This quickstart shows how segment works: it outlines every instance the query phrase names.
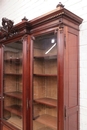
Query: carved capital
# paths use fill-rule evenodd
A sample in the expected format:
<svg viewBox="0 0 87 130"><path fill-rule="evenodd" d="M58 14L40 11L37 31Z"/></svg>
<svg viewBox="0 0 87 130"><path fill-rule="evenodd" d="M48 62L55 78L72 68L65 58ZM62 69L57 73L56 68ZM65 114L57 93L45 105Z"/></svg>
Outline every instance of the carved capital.
<svg viewBox="0 0 87 130"><path fill-rule="evenodd" d="M59 28L60 33L62 33L64 28L64 26L65 25L61 24L60 23Z"/></svg>

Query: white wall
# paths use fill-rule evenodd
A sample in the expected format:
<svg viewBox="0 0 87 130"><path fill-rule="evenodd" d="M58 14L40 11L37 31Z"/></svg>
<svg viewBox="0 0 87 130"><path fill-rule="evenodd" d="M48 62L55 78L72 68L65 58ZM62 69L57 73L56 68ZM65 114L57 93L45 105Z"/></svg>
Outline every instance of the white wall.
<svg viewBox="0 0 87 130"><path fill-rule="evenodd" d="M80 117L80 130L87 130L87 0L61 0L61 1L65 6L65 8L66 8L78 15L82 18L84 19L82 24L80 26L80 47L79 45L80 51L80 84ZM15 23L15 24L21 21L21 19L25 16L30 20L47 12L53 10L51 9L55 9L56 6L60 1L57 0L0 0L0 24L1 22L2 17L6 17L14 21Z"/></svg>

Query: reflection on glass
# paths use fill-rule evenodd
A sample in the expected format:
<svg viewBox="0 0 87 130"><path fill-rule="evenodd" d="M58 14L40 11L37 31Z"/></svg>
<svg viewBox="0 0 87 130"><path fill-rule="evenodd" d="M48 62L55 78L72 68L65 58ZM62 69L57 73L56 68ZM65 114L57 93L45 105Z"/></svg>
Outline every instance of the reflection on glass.
<svg viewBox="0 0 87 130"><path fill-rule="evenodd" d="M33 121L33 130L56 130L57 128L57 38L56 34L52 33L51 33L49 34L48 34L36 37L34 43L34 66L33 71L34 69L33 76L33 111L32 115Z"/></svg>
<svg viewBox="0 0 87 130"><path fill-rule="evenodd" d="M4 79L3 86L3 94L4 98L3 107L3 116L4 120L8 122L12 125L20 129L21 130L23 130L22 123L23 116L22 113L22 90L23 92L22 88L23 84L22 83L22 72L23 74L22 67L22 60L23 46L21 42L19 41L16 42L8 44L3 47L4 51L3 56L3 81Z"/></svg>

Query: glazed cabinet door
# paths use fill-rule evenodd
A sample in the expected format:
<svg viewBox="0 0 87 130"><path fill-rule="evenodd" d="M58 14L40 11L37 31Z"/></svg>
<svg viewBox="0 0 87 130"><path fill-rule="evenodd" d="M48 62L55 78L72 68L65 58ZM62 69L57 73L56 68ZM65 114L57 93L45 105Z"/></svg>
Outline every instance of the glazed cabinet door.
<svg viewBox="0 0 87 130"><path fill-rule="evenodd" d="M26 50L27 42L27 38L26 38L22 41L23 40L18 40L14 42L12 42L5 44L2 45L2 56L3 61L2 66L3 66L2 77L2 111L2 123L8 126L9 126L8 130L10 129L13 130L25 130L26 128L26 124L24 124L26 120L26 95L27 97L26 90L26 86L27 88L26 82L26 78L25 73L27 76L26 69L27 68L26 65L27 54ZM3 126L2 130L7 130L7 127L4 127L4 125Z"/></svg>
<svg viewBox="0 0 87 130"><path fill-rule="evenodd" d="M1 77L0 80L0 129L1 127L1 96L2 98L1 93ZM0 48L0 61L1 61L2 61L1 54L2 56L1 50L1 46ZM1 62L0 63L0 76L2 72L1 70L2 66Z"/></svg>
<svg viewBox="0 0 87 130"><path fill-rule="evenodd" d="M54 32L50 33L49 33L41 35L35 36L35 40L33 42L33 47L32 45L33 50L32 55L33 53L33 66L32 70L33 76L32 74L33 80L32 79L32 83L33 81L31 90L32 92L32 123L33 121L31 128L33 130L58 130L58 90L57 69L57 34L54 34Z"/></svg>
<svg viewBox="0 0 87 130"><path fill-rule="evenodd" d="M17 41L15 42L9 43L5 45L3 45L3 85L2 89L3 95L3 112L2 116L3 120L4 120L15 127L16 127L21 130L23 130L23 110L22 112L23 108L23 61L22 63L23 59L23 43L19 41Z"/></svg>

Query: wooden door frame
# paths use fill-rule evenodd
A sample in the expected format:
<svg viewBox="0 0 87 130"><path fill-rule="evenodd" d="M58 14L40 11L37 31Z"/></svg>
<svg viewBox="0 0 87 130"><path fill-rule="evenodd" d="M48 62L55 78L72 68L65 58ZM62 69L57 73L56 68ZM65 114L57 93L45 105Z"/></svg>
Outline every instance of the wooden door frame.
<svg viewBox="0 0 87 130"><path fill-rule="evenodd" d="M58 130L64 130L64 27L63 27L59 29L58 32L58 110L59 108L58 112L58 116L59 124L58 122L59 126L58 124Z"/></svg>
<svg viewBox="0 0 87 130"><path fill-rule="evenodd" d="M30 88L30 94L31 92L30 96L31 94L30 99L30 106L32 106L31 104L32 104L32 80L33 82L32 74L33 70L32 65L33 67L33 60L32 62L33 58L33 54L32 56L33 52L33 40L35 39L32 39L36 36L40 36L39 35L52 32L56 30L57 36L57 43L58 43L57 47L57 51L58 55L57 53L58 58L57 62L57 66L58 80L57 78L58 82L57 86L58 88L57 92L58 98L58 103L57 101L58 109L58 114L57 112L58 119L57 117L58 121L57 120L58 124L58 127L57 125L58 130L64 130L64 28L60 28L59 30L59 27L54 28L56 29L52 28L54 29L49 29L42 31L41 31L37 33L37 32L31 35L31 38L29 38L31 42L30 45L30 59L29 57L30 63L30 69L29 67L30 71L30 75L29 73L30 77L30 86L29 84ZM29 119L31 123L30 124L32 124L32 115L30 114L30 117L31 119ZM32 127L32 125L30 125L30 130L34 129ZM32 112L32 107L31 108L30 112L31 114Z"/></svg>
<svg viewBox="0 0 87 130"><path fill-rule="evenodd" d="M27 112L27 95L28 97L27 91L28 93L27 88L29 87L29 83L27 78L28 70L27 72L28 65L27 63L28 59L27 61L28 56L27 53L28 35L25 34L22 38L22 36L18 37L17 37L14 39L10 39L4 42L4 41L1 43L0 48L0 62L1 60L0 65L0 78L1 76L0 81L0 91L1 89L0 93L1 91L1 97L3 94L3 46L2 46L3 44L6 45L9 43L18 41L18 40L22 41L23 49L23 58L22 62L23 60L22 65L23 74L22 77L23 89L23 93L22 98L23 96L22 100L23 99L22 101L23 105L23 112L22 110L23 118L23 123L22 121L23 125L23 129L26 129L27 130L27 126L28 128L26 121L27 123L27 115L28 117ZM3 117L3 96L1 99L1 114L2 112L1 117L2 119ZM1 120L1 123L2 121L3 125L7 125L10 129L11 128L15 129L15 126L14 128L11 124L11 126L7 123L5 121Z"/></svg>

